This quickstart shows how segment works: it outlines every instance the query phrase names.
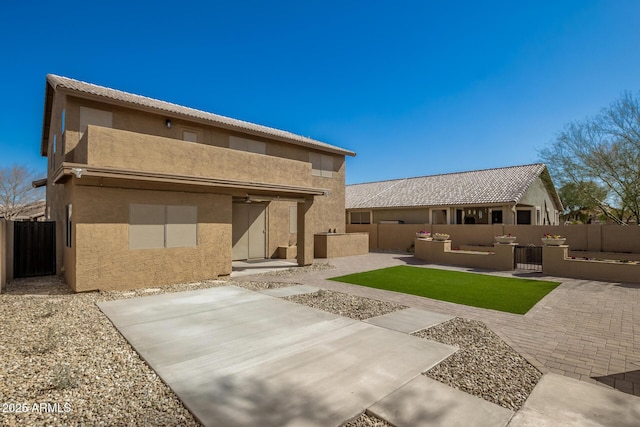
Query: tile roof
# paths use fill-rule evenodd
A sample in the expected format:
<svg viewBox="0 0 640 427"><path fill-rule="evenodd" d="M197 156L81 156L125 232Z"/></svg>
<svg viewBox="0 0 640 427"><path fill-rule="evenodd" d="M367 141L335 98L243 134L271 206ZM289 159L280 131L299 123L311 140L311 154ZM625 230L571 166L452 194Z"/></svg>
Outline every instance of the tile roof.
<svg viewBox="0 0 640 427"><path fill-rule="evenodd" d="M350 185L346 186L346 209L371 208L438 206L503 203L518 203L529 187L540 175L545 174L542 178L551 182L544 164L527 165L462 172ZM552 186L552 197L558 198Z"/></svg>
<svg viewBox="0 0 640 427"><path fill-rule="evenodd" d="M65 77L48 74L47 81L54 89L62 88L89 95L105 98L139 107L144 107L168 113L182 116L187 118L204 120L218 126L243 132L247 132L281 140L299 145L344 155L355 156L355 152L309 138L285 131L223 116L147 97L88 83Z"/></svg>

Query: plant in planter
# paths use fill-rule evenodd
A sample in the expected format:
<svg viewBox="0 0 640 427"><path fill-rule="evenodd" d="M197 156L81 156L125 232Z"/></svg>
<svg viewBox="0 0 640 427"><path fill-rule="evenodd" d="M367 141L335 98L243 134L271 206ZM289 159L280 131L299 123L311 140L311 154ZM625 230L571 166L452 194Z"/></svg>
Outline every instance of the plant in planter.
<svg viewBox="0 0 640 427"><path fill-rule="evenodd" d="M425 239L431 240L431 233L427 231L422 230L416 233L416 238Z"/></svg>
<svg viewBox="0 0 640 427"><path fill-rule="evenodd" d="M559 235L553 235L549 233L545 233L543 238L541 239L543 244L549 246L559 246L564 244L567 238Z"/></svg>
<svg viewBox="0 0 640 427"><path fill-rule="evenodd" d="M441 241L449 240L450 236L449 234L439 233L435 233L433 236L434 240Z"/></svg>
<svg viewBox="0 0 640 427"><path fill-rule="evenodd" d="M496 242L502 244L510 244L515 242L516 238L517 237L510 234L507 234L503 235L495 236L495 238Z"/></svg>

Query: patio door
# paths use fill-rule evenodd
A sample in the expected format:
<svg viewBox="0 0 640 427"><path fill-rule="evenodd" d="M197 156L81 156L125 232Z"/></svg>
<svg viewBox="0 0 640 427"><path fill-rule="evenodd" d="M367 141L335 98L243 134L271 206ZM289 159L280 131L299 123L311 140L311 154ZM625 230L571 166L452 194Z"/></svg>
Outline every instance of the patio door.
<svg viewBox="0 0 640 427"><path fill-rule="evenodd" d="M232 256L232 260L263 259L266 257L266 219L265 211L266 207L264 204L256 203L247 204L245 203L234 203L232 213L232 243L233 241Z"/></svg>

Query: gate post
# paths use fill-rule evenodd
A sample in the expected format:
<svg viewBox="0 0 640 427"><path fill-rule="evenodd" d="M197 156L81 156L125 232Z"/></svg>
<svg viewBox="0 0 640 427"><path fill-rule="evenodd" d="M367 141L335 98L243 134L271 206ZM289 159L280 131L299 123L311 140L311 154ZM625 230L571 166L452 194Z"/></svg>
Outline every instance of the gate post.
<svg viewBox="0 0 640 427"><path fill-rule="evenodd" d="M7 234L6 236L7 221L4 219L0 219L0 293L2 293L6 286L7 276L6 266L7 264L6 241Z"/></svg>
<svg viewBox="0 0 640 427"><path fill-rule="evenodd" d="M515 249L518 243L506 243L508 244L494 243L494 254L496 260L494 268L501 271L510 271L514 270L515 262Z"/></svg>

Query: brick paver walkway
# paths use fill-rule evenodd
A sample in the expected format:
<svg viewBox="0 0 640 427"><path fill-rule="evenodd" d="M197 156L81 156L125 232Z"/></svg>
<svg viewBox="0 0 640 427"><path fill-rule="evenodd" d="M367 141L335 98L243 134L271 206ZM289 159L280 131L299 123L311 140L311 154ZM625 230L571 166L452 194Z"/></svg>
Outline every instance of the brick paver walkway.
<svg viewBox="0 0 640 427"><path fill-rule="evenodd" d="M445 314L482 321L542 372L553 372L581 380L613 387L623 392L640 396L640 285L635 285L546 277L536 273L524 276L559 281L563 283L543 299L524 316L471 307L404 294L325 280L330 277L391 266L408 264L467 271L472 269L427 265L407 254L372 253L367 255L329 260L338 269L312 272L289 277L274 277L268 280L295 282L372 298L399 303L412 307L422 308ZM522 273L498 273L491 274L517 276Z"/></svg>

